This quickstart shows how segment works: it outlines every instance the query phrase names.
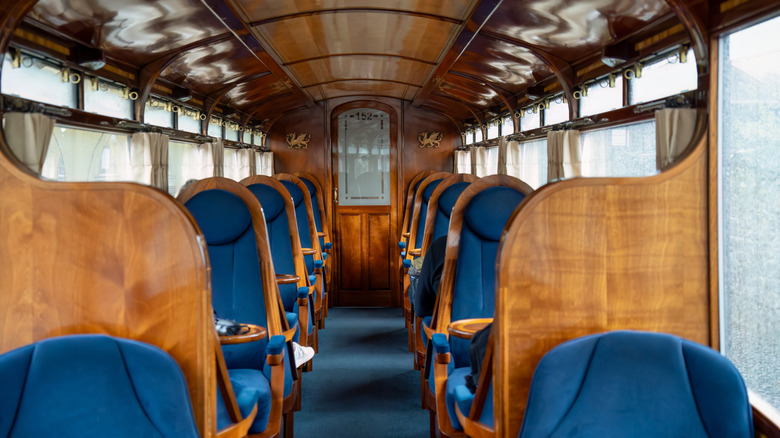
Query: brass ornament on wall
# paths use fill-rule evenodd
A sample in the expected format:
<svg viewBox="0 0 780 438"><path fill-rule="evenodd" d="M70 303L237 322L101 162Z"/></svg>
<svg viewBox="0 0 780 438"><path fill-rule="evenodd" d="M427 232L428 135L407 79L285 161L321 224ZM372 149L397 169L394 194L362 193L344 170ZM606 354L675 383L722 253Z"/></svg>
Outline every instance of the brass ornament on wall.
<svg viewBox="0 0 780 438"><path fill-rule="evenodd" d="M419 143L418 147L423 148L439 148L442 138L442 132L438 131L433 132L429 131L425 131L419 133L417 138Z"/></svg>
<svg viewBox="0 0 780 438"><path fill-rule="evenodd" d="M308 133L300 133L294 132L286 134L286 140L289 148L294 149L304 149L308 148L308 143L312 136Z"/></svg>

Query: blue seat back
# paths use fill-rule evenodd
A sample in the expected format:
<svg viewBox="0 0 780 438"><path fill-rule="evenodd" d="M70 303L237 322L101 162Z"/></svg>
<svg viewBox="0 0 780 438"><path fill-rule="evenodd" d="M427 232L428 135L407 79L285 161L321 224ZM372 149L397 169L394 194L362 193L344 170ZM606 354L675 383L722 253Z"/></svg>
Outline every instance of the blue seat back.
<svg viewBox="0 0 780 438"><path fill-rule="evenodd" d="M442 178L430 182L425 188L420 195L421 197L421 201L417 224L417 232L415 238L415 248L421 248L423 240L428 207L431 195L437 186L442 182L444 178Z"/></svg>
<svg viewBox="0 0 780 438"><path fill-rule="evenodd" d="M203 191L195 195L185 204L197 222L205 237L211 266L212 302L214 309L220 317L267 327L267 318L256 239L249 210L245 203L237 196L225 190L214 189ZM261 368L265 361L265 345L268 341L264 339L256 342L222 346L228 368Z"/></svg>
<svg viewBox="0 0 780 438"><path fill-rule="evenodd" d="M279 181L286 187L292 199L295 206L295 211L298 230L302 248L314 248L309 229L309 222L307 210L304 200L304 194L295 182L284 180ZM312 255L305 255L304 258L308 274L314 273L314 259Z"/></svg>
<svg viewBox="0 0 780 438"><path fill-rule="evenodd" d="M517 206L526 197L523 193L513 188L504 186L494 186L486 189L475 195L465 208L464 212L453 291L451 321L470 318L493 317L495 308L495 286L497 250L504 227ZM451 337L452 356L456 367L469 365L468 347L470 341Z"/></svg>
<svg viewBox="0 0 780 438"><path fill-rule="evenodd" d="M288 218L286 213L283 195L273 187L265 184L253 184L246 187L256 196L262 206L266 222L270 247L275 273L280 274L296 274L289 228ZM289 311L295 307L297 284L280 284L279 289L285 308Z"/></svg>
<svg viewBox="0 0 780 438"><path fill-rule="evenodd" d="M313 182L303 176L297 177L305 184L308 190L311 200L314 220L316 228L318 232L323 232L322 221L320 213L319 199L318 198L316 188ZM319 238L321 247L324 247L324 236Z"/></svg>
<svg viewBox="0 0 780 438"><path fill-rule="evenodd" d="M466 181L453 184L445 189L439 196L434 222L433 233L431 242L440 237L447 235L452 210L459 196L471 183Z"/></svg>
<svg viewBox="0 0 780 438"><path fill-rule="evenodd" d="M710 348L667 334L641 332L619 331L588 336L567 342L549 351L538 364L531 385L528 402L520 437L596 436L601 437L753 437L752 414L743 380L736 368L724 357Z"/></svg>
<svg viewBox="0 0 780 438"><path fill-rule="evenodd" d="M0 436L10 438L54 436L65 437L171 437L194 438L199 437L192 410L187 385L182 372L175 360L159 348L136 341L100 335L72 335L47 339L0 355L0 376L4 377L0 390Z"/></svg>

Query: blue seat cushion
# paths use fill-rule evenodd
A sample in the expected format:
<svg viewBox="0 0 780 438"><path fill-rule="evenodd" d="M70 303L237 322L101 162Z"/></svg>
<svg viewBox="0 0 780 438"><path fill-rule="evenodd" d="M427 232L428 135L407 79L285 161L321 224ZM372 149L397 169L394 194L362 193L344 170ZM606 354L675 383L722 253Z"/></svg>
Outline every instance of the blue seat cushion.
<svg viewBox="0 0 780 438"><path fill-rule="evenodd" d="M452 427L456 430L463 430L462 426L458 420L455 408L456 401L455 400L455 390L460 385L465 385L465 376L471 373L470 367L464 367L460 368L457 368L450 372L447 379L445 399L447 409Z"/></svg>
<svg viewBox="0 0 780 438"><path fill-rule="evenodd" d="M251 433L259 433L265 431L270 416L271 402L272 397L270 384L261 371L249 369L230 369L229 377L243 418L249 415L256 404L259 409L250 429ZM232 423L220 391L217 391L217 430L223 429Z"/></svg>
<svg viewBox="0 0 780 438"><path fill-rule="evenodd" d="M533 377L525 418L521 433L522 437L548 436L552 437L577 436L623 437L749 437L753 436L751 410L743 380L736 369L728 360L712 349L667 334L622 331L589 336L564 343L547 353L539 363Z"/></svg>
<svg viewBox="0 0 780 438"><path fill-rule="evenodd" d="M197 437L198 433L193 416L187 385L179 366L168 354L156 347L136 341L100 335L74 335L47 339L0 356L0 374L4 377L0 388L0 436L11 438L47 436L68 437Z"/></svg>

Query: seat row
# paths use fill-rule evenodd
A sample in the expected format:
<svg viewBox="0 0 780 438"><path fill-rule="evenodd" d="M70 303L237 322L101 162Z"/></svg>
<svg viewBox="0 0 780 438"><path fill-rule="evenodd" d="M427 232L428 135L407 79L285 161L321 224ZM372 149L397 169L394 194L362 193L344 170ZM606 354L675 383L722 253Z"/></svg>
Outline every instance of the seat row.
<svg viewBox="0 0 780 438"><path fill-rule="evenodd" d="M559 297L524 295L532 278L518 276L516 266L520 259L534 270L534 253L527 252L531 242L518 239L521 213L533 191L522 181L499 175L477 179L470 175L454 175L444 172L423 172L410 181L399 248L403 263L404 314L415 368L421 371L422 406L431 412L431 436L466 437L525 436L678 436L682 431L693 436L752 436L751 412L743 380L733 365L714 350L673 335L652 332L690 333L671 317L668 309L646 308L631 295L611 299L622 304L616 309L607 302L575 310L586 299L561 291ZM569 315L578 318L600 318L605 322L571 330L572 323L549 316L550 304L572 309ZM441 265L432 313L419 296L430 286L428 278L437 263ZM551 240L542 230L535 233L526 227L523 236L539 246ZM470 339L483 328L482 339L488 339L481 348ZM650 329L636 315L644 313L655 321ZM445 251L437 251L431 244L438 239Z"/></svg>

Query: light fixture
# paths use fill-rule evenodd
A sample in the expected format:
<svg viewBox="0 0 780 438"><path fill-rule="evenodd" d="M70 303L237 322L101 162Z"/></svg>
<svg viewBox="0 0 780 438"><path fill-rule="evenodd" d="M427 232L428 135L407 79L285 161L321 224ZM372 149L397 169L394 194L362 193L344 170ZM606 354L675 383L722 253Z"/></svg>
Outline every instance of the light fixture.
<svg viewBox="0 0 780 438"><path fill-rule="evenodd" d="M71 53L72 53L73 61L82 67L92 70L98 70L104 67L106 63L104 54L102 50L88 47L87 46L79 45L74 48Z"/></svg>

